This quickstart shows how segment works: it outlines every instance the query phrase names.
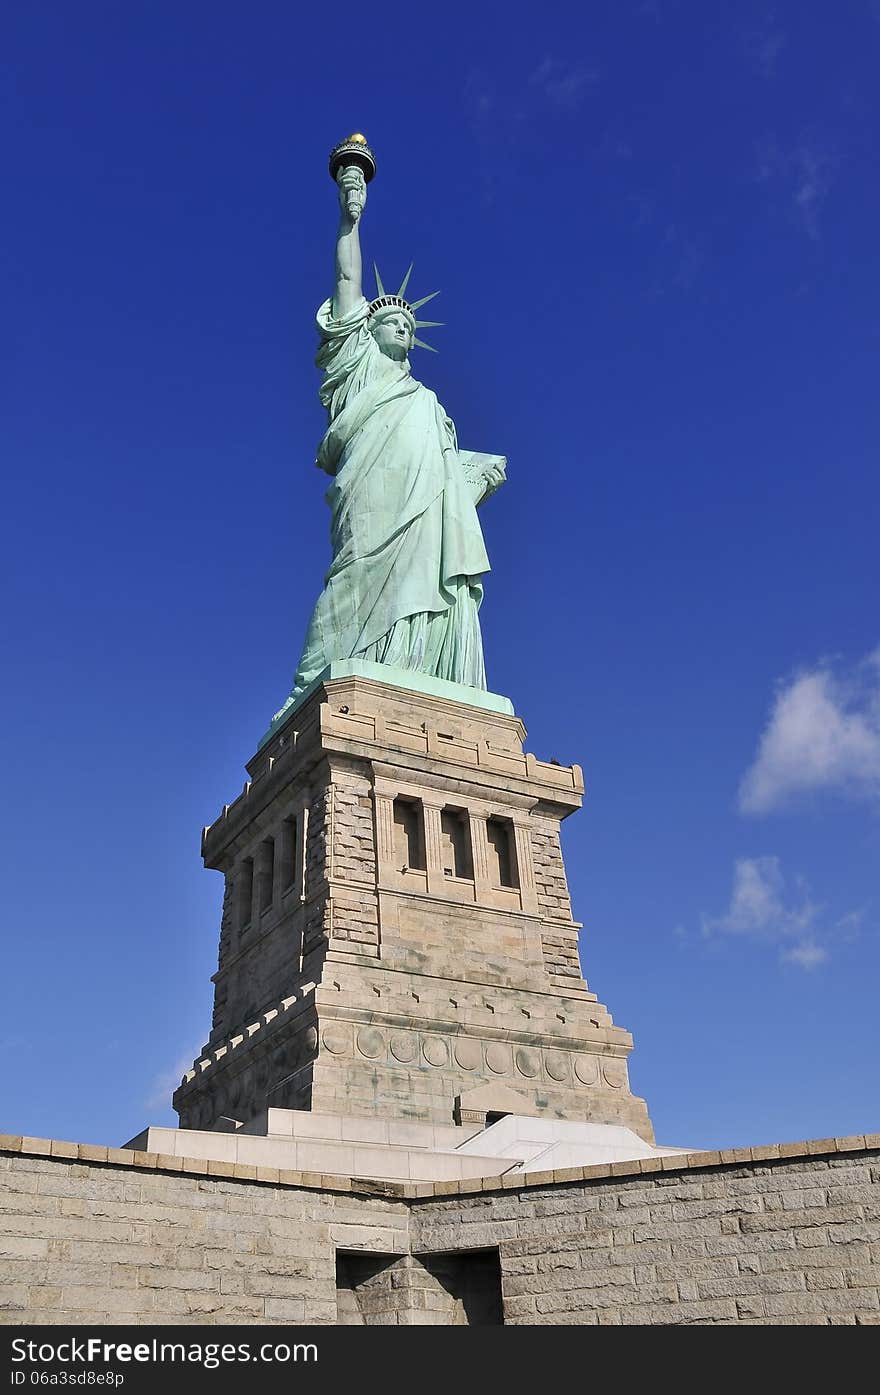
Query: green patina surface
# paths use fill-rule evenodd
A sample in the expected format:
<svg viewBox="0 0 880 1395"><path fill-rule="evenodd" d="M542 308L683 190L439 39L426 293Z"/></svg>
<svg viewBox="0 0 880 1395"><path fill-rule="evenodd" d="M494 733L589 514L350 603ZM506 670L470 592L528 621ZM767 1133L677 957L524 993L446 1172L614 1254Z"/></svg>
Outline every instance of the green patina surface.
<svg viewBox="0 0 880 1395"><path fill-rule="evenodd" d="M273 718L270 733L333 666L345 661L367 664L379 680L501 711L511 710L508 701L487 692L478 612L482 598L482 575L490 569L476 508L505 480L505 457L459 450L454 424L433 392L410 375L409 354L415 342L417 303L402 298L410 273L397 293L388 295L377 276L378 298L369 304L364 296L358 226L367 196L362 169L352 165L337 172L341 216L337 235L335 290L318 310L320 395L329 423L319 447L316 464L333 479L326 496L331 512L332 560L309 624L289 698Z"/></svg>

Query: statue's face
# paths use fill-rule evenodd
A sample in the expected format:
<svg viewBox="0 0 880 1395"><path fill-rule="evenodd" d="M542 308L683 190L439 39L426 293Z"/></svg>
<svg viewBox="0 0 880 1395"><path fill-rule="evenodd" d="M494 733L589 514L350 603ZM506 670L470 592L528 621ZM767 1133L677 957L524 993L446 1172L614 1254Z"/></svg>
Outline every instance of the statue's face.
<svg viewBox="0 0 880 1395"><path fill-rule="evenodd" d="M410 317L402 310L391 312L380 318L374 318L370 326L371 332L381 352L393 360L402 361L406 359L413 343L414 329Z"/></svg>

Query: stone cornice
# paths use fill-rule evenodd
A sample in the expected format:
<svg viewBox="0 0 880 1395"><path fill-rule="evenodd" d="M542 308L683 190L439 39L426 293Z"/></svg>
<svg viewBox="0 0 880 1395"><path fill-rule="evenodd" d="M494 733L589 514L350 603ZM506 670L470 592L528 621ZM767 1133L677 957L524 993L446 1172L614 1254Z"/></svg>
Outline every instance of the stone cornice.
<svg viewBox="0 0 880 1395"><path fill-rule="evenodd" d="M400 1183L182 1157L16 1135L0 1135L0 1154L50 1159L61 1164L118 1167L277 1187L383 1197L391 1201L419 1201L515 1190L519 1191L551 1186L593 1183L657 1173L682 1173L754 1165L786 1164L821 1156L880 1152L880 1134L868 1134L714 1151L702 1151L614 1163L451 1182L421 1183Z"/></svg>

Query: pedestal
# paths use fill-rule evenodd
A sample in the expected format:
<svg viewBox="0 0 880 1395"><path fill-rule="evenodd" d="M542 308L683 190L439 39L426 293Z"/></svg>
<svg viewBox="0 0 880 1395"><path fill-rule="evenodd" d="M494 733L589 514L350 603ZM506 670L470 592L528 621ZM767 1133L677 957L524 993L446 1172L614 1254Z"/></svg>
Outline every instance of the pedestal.
<svg viewBox="0 0 880 1395"><path fill-rule="evenodd" d="M523 751L524 726L511 714L351 674L326 678L259 747L242 793L203 834L204 862L226 878L212 1035L173 1099L185 1129L238 1128L270 1107L445 1125L481 1125L508 1114L623 1125L654 1142L645 1103L630 1093L626 1066L633 1039L613 1021L582 978L559 838L560 821L582 804L582 770L544 762Z"/></svg>

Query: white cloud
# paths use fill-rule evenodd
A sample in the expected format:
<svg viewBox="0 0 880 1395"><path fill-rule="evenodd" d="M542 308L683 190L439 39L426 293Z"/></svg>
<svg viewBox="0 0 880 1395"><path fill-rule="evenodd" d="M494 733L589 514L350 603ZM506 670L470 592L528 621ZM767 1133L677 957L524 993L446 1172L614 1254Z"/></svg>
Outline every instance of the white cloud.
<svg viewBox="0 0 880 1395"><path fill-rule="evenodd" d="M704 918L704 933L750 934L773 937L802 933L811 927L818 910L812 902L803 884L798 884L801 896L799 906L785 905L785 880L781 871L779 858L774 856L738 859L735 863L733 888L729 908L723 915L714 919Z"/></svg>
<svg viewBox="0 0 880 1395"><path fill-rule="evenodd" d="M830 924L823 924L823 907L815 902L804 879L796 876L789 887L777 856L738 859L735 863L733 885L728 909L718 917L703 917L702 927L705 938L720 935L746 937L778 947L780 960L806 970L813 969L830 958L828 942L835 939L852 940L858 933L862 918L862 911L852 911Z"/></svg>
<svg viewBox="0 0 880 1395"><path fill-rule="evenodd" d="M587 93L598 81L598 71L582 64L569 65L547 56L529 76L529 85L543 93L552 106L563 112L571 114L581 105Z"/></svg>
<svg viewBox="0 0 880 1395"><path fill-rule="evenodd" d="M835 928L843 941L851 941L858 938L863 919L863 912L859 910L848 913L838 920Z"/></svg>
<svg viewBox="0 0 880 1395"><path fill-rule="evenodd" d="M759 27L751 30L745 34L745 46L747 55L751 64L760 75L768 79L774 76L778 57L787 44L787 35L776 26L774 13L770 12Z"/></svg>
<svg viewBox="0 0 880 1395"><path fill-rule="evenodd" d="M830 189L832 180L832 162L826 152L802 145L795 154L795 184L793 199L805 229L812 240L819 241L819 211Z"/></svg>
<svg viewBox="0 0 880 1395"><path fill-rule="evenodd" d="M880 797L880 650L875 651L851 673L835 673L828 664L796 674L777 695L754 761L740 782L739 807L743 813L764 813L782 806L801 794L830 789L857 799Z"/></svg>
<svg viewBox="0 0 880 1395"><path fill-rule="evenodd" d="M792 963L806 970L810 970L827 960L828 956L827 950L811 941L805 941L804 943L782 952L780 957L783 961Z"/></svg>
<svg viewBox="0 0 880 1395"><path fill-rule="evenodd" d="M759 146L757 179L762 183L776 182L787 189L796 218L812 241L818 242L820 238L820 213L833 185L839 162L837 156L826 142L804 136L796 146L786 149L779 146L773 138L764 139Z"/></svg>

